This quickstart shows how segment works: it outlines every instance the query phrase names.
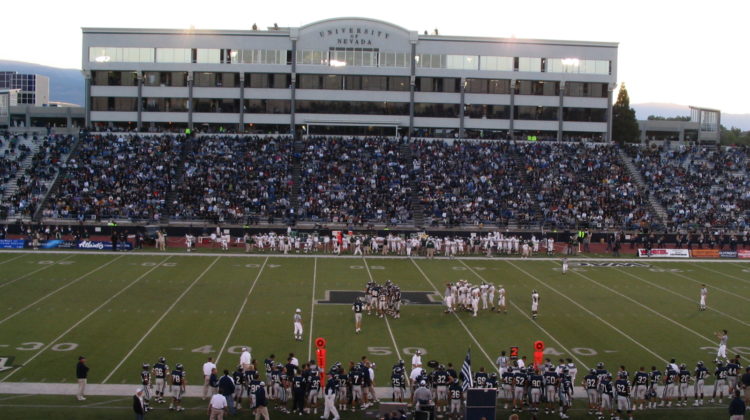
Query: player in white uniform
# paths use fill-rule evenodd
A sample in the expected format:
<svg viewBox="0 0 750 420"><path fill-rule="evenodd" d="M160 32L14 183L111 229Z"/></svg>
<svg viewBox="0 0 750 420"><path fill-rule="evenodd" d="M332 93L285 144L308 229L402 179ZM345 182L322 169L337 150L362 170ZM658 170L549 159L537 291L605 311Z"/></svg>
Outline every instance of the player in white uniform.
<svg viewBox="0 0 750 420"><path fill-rule="evenodd" d="M495 310L495 296L496 288L495 284L491 283L490 282L488 289L488 299L491 306L491 310Z"/></svg>
<svg viewBox="0 0 750 420"><path fill-rule="evenodd" d="M532 292L531 297L531 302L532 300L531 306L532 318L536 320L538 313L538 308L540 299L539 294L535 288Z"/></svg>
<svg viewBox="0 0 750 420"><path fill-rule="evenodd" d="M707 296L707 288L705 284L701 285L700 293L699 310L704 312L707 308L706 300Z"/></svg>
<svg viewBox="0 0 750 420"><path fill-rule="evenodd" d="M506 291L502 285L498 285L498 302L497 311L500 312L507 313L506 298Z"/></svg>
<svg viewBox="0 0 750 420"><path fill-rule="evenodd" d="M185 235L185 240L186 248L187 252L191 252L194 242L195 239L194 236L188 233L188 234Z"/></svg>
<svg viewBox="0 0 750 420"><path fill-rule="evenodd" d="M293 319L294 329L294 337L296 341L302 341L302 337L303 331L302 322L301 309L297 308L294 315Z"/></svg>
<svg viewBox="0 0 750 420"><path fill-rule="evenodd" d="M471 291L471 307L473 312L473 316L476 317L479 309L480 292L479 288L474 287Z"/></svg>
<svg viewBox="0 0 750 420"><path fill-rule="evenodd" d="M480 291L482 304L482 308L483 310L488 309L488 285L483 283L480 287Z"/></svg>
<svg viewBox="0 0 750 420"><path fill-rule="evenodd" d="M719 332L715 333L716 337L720 339L720 341L716 359L717 363L723 357L727 363L729 358L727 358L726 351L728 339L728 335L727 330L723 330L723 333Z"/></svg>
<svg viewBox="0 0 750 420"><path fill-rule="evenodd" d="M562 273L565 274L567 273L568 269L568 260L567 258L563 258L562 261Z"/></svg>

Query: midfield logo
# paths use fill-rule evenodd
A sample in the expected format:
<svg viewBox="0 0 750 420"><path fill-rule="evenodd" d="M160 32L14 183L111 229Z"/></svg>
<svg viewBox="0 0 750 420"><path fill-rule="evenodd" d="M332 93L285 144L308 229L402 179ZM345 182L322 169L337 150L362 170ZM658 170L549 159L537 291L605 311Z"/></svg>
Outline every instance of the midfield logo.
<svg viewBox="0 0 750 420"><path fill-rule="evenodd" d="M441 303L439 296L435 292L425 291L401 291L401 300L402 304L417 305L440 305ZM357 297L365 297L364 292L351 290L327 290L325 299L317 301L318 304L328 304L351 305Z"/></svg>
<svg viewBox="0 0 750 420"><path fill-rule="evenodd" d="M651 266L648 264L633 262L571 262L570 266L595 267L642 267L646 268Z"/></svg>

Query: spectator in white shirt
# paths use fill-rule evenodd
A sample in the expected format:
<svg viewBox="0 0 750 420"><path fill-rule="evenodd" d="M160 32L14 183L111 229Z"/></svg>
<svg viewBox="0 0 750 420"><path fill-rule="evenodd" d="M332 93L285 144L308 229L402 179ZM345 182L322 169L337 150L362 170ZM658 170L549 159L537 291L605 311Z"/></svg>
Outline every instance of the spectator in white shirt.
<svg viewBox="0 0 750 420"><path fill-rule="evenodd" d="M204 363L202 369L204 375L203 394L203 401L208 397L209 385L212 369L217 368L213 361L212 357L208 357L207 362Z"/></svg>

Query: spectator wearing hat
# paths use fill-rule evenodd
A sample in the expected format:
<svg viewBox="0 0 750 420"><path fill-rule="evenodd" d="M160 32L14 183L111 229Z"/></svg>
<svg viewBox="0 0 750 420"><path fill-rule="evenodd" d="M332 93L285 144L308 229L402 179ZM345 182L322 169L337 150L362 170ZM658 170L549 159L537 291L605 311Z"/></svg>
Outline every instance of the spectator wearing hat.
<svg viewBox="0 0 750 420"><path fill-rule="evenodd" d="M83 356L79 356L77 365L76 370L76 376L78 383L78 388L77 399L80 401L86 400L84 394L87 381L87 377L89 368L86 364L86 358Z"/></svg>
<svg viewBox="0 0 750 420"><path fill-rule="evenodd" d="M251 362L252 361L251 354L248 349L247 347L242 347L242 352L240 358L240 365L242 366L242 370L246 372L250 370Z"/></svg>
<svg viewBox="0 0 750 420"><path fill-rule="evenodd" d="M136 388L136 392L133 396L133 410L135 414L135 420L143 420L146 410L143 396L144 392L142 388Z"/></svg>

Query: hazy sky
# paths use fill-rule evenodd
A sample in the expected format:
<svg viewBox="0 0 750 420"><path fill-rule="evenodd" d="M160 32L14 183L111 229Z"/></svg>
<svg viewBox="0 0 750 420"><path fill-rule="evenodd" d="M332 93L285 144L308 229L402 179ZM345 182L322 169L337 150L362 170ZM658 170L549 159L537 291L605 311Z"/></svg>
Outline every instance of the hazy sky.
<svg viewBox="0 0 750 420"><path fill-rule="evenodd" d="M155 0L101 1L79 0L57 1L40 0L32 2L10 1L3 5L3 22L0 26L0 59L25 61L58 67L81 68L81 27L197 28L202 29L248 29L255 23L262 29L277 23L281 26L300 26L323 19L352 16L380 19L420 32L437 28L441 34L449 35L604 41L619 42L619 82L626 83L632 103L667 102L716 108L729 113L750 113L750 32L747 28L750 20L750 0L677 1L667 0L595 1L581 0L449 1L395 0L359 1L299 1Z"/></svg>

